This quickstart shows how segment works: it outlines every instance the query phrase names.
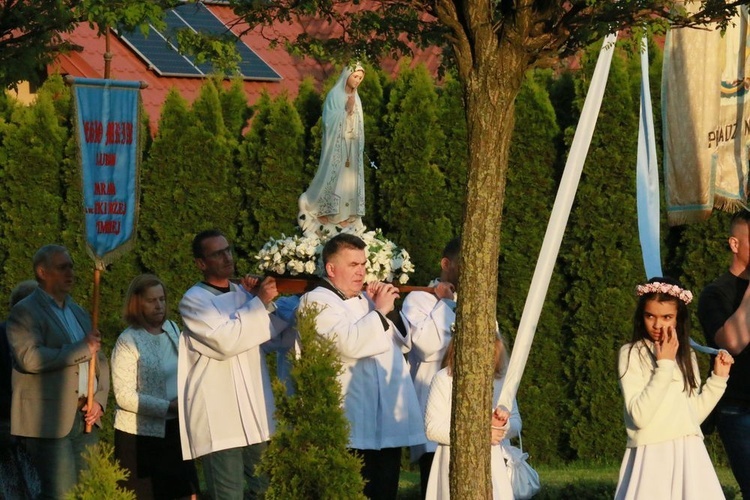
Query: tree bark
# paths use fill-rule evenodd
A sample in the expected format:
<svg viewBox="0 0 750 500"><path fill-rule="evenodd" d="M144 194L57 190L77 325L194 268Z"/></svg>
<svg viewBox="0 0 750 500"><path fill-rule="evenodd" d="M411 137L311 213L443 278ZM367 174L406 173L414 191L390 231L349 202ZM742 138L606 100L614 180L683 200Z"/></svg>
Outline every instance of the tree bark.
<svg viewBox="0 0 750 500"><path fill-rule="evenodd" d="M457 313L456 358L454 373L451 442L451 498L484 500L492 498L490 459L490 420L492 404L493 353L496 334L497 280L500 231L509 152L514 125L514 102L529 62L522 46L498 35L488 21L492 18L488 11L495 4L469 1L462 5L465 31L457 35L454 44L466 105L469 157L466 207L463 220L459 286L460 301Z"/></svg>

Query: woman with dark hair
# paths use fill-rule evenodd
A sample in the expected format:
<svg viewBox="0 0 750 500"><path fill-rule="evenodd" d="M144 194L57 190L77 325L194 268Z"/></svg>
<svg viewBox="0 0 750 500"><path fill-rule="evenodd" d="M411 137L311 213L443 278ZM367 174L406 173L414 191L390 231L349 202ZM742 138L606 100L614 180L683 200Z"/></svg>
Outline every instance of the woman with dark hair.
<svg viewBox="0 0 750 500"><path fill-rule="evenodd" d="M166 293L164 285L156 276L145 274L137 277L131 282L126 296L123 317L128 326L119 337L112 352L112 380L116 400L115 421L115 456L130 473L123 486L134 491L138 499L152 499L194 498L199 488L195 467L192 461L183 461L177 415L177 352L179 329L173 321L167 320Z"/></svg>
<svg viewBox="0 0 750 500"><path fill-rule="evenodd" d="M693 295L675 280L668 278L654 278L635 288L638 299L631 342L620 349L618 365L619 379L625 406L624 416L628 438L626 451L621 466L615 499L659 498L664 499L692 499L725 498L704 444L700 426L723 394L733 359L725 350L716 356L712 374L701 389L697 360L689 345L689 316L687 308Z"/></svg>

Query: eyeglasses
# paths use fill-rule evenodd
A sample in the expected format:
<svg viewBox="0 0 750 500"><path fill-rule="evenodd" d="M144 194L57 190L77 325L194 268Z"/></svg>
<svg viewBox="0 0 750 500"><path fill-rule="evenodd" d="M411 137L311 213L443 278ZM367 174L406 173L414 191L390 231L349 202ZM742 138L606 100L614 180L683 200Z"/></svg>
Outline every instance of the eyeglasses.
<svg viewBox="0 0 750 500"><path fill-rule="evenodd" d="M228 257L232 256L233 250L232 246L227 246L227 247L210 253L204 256L204 259L215 259L219 258L223 256L228 256Z"/></svg>

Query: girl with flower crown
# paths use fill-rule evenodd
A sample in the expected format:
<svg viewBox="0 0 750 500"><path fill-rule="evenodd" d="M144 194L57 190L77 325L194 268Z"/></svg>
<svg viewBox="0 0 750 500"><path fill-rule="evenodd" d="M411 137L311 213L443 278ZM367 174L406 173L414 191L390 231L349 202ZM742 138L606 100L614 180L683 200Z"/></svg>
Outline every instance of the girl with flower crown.
<svg viewBox="0 0 750 500"><path fill-rule="evenodd" d="M634 329L631 341L620 349L618 367L620 385L624 399L624 418L628 437L626 451L621 466L615 499L706 499L725 498L704 444L699 425L711 411L724 392L733 358L724 350L716 356L712 374L701 389L697 360L689 345L689 318L687 307L693 295L672 278L654 278L635 289L639 298L634 318Z"/></svg>

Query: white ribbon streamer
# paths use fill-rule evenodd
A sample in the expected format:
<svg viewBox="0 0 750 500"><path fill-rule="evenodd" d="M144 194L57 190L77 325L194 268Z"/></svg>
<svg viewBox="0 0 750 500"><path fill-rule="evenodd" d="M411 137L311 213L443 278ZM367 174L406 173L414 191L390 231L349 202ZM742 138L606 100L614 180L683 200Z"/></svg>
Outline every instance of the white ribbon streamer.
<svg viewBox="0 0 750 500"><path fill-rule="evenodd" d="M649 62L647 48L647 40L644 36L641 43L641 88L638 144L636 186L637 209L639 234L644 264L647 278L663 276L660 253L660 217L659 182L655 135L649 79Z"/></svg>
<svg viewBox="0 0 750 500"><path fill-rule="evenodd" d="M617 37L617 33L608 35L605 39L598 59L571 147L555 201L522 315L498 405L511 410L527 360L562 239L570 213L601 105Z"/></svg>

